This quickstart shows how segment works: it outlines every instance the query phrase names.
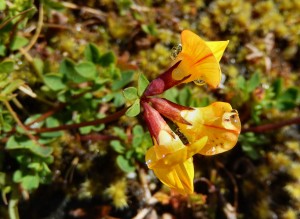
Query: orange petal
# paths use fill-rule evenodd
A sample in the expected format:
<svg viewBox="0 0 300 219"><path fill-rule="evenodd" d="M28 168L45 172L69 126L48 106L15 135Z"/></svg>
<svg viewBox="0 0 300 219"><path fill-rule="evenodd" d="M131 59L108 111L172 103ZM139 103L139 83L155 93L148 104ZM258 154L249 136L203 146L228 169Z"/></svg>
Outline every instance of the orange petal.
<svg viewBox="0 0 300 219"><path fill-rule="evenodd" d="M174 62L179 62L177 61L182 60L178 67L174 70L172 75L175 80L180 80L189 75L191 76L185 80L184 79L184 83L190 82L196 80L203 80L208 84L213 87L217 87L221 80L221 76L220 67L218 61L212 51L209 47L204 40L202 40L199 36L188 30L185 30L181 33L182 45L183 48L176 58ZM212 46L215 50L219 48L214 43Z"/></svg>

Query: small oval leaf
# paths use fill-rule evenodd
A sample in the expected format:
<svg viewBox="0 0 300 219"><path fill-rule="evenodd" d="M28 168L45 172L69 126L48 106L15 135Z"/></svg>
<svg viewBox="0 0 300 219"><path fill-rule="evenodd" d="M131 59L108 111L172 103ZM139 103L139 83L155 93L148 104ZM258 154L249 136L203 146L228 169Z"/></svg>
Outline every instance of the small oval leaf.
<svg viewBox="0 0 300 219"><path fill-rule="evenodd" d="M96 66L91 62L85 61L87 62L82 62L76 65L75 68L76 72L83 77L89 79L93 79L95 78L97 73Z"/></svg>
<svg viewBox="0 0 300 219"><path fill-rule="evenodd" d="M138 81L138 95L141 96L142 96L149 83L149 82L145 76L145 75L141 73L139 76Z"/></svg>
<svg viewBox="0 0 300 219"><path fill-rule="evenodd" d="M141 100L137 99L136 100L131 107L129 107L125 114L130 117L134 117L138 115L140 112L140 101Z"/></svg>
<svg viewBox="0 0 300 219"><path fill-rule="evenodd" d="M138 90L134 87L129 87L125 89L124 88L123 93L125 98L130 101L130 100L134 100L138 98L137 91Z"/></svg>

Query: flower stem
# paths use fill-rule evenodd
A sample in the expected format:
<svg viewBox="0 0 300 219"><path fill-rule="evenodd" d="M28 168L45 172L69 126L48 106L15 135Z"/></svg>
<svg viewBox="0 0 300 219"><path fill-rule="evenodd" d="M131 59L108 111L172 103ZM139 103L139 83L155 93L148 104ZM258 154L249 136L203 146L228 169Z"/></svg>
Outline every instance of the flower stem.
<svg viewBox="0 0 300 219"><path fill-rule="evenodd" d="M259 126L242 129L242 132L253 132L258 133L271 131L275 129L281 128L285 126L296 124L300 124L300 117L296 117L298 118L294 118L287 120L275 123L261 125Z"/></svg>

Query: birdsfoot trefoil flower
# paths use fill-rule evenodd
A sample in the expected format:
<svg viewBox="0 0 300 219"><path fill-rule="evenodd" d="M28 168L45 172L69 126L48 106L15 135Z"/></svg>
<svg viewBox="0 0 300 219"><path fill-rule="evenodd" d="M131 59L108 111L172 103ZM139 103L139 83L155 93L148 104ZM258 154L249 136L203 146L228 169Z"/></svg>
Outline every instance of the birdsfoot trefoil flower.
<svg viewBox="0 0 300 219"><path fill-rule="evenodd" d="M151 82L147 87L141 97L140 102L144 112L144 117L153 140L154 144L146 153L146 164L152 170L162 183L181 194L191 194L194 190L193 184L194 174L193 155L198 154L209 155L213 155L224 152L232 148L237 142L241 127L240 121L237 111L232 109L230 104L223 102L215 102L208 106L198 108L182 106L162 98L155 97L170 88L183 83L194 82L197 84L201 84L205 83L215 89L221 83L221 74L219 62L229 41L214 41L216 42L205 41L191 31L185 30L181 33L181 38L182 44L181 49L173 60L171 67ZM180 137L173 132L161 115L168 118L177 125L181 133Z"/></svg>
<svg viewBox="0 0 300 219"><path fill-rule="evenodd" d="M200 151L205 145L208 137L204 137L196 141L192 144L184 145L180 139L169 127L159 113L148 104L146 103L142 103L144 110L144 116L147 123L155 145L149 149L146 154L146 163L149 168L153 170L155 174L160 180L160 181L173 190L181 194L191 194L194 190L193 182L194 176L194 168L192 156Z"/></svg>
<svg viewBox="0 0 300 219"><path fill-rule="evenodd" d="M241 127L239 116L237 111L233 109L229 103L221 102L217 102L205 107L194 108L182 106L161 98L150 98L154 108L161 113L161 114L175 122L179 128L180 132L183 133L190 143L192 143L206 136L209 138L205 146L199 153L205 155L215 155L230 150L237 142Z"/></svg>
<svg viewBox="0 0 300 219"><path fill-rule="evenodd" d="M182 50L177 56L173 62L171 67L157 78L152 81L149 85L145 92L145 96L150 96L160 94L166 90L172 87L182 83L187 83L193 81L197 84L207 83L210 87L216 88L220 84L221 78L221 72L219 62L229 41L205 41L199 37L199 36L188 30L184 30L181 34Z"/></svg>

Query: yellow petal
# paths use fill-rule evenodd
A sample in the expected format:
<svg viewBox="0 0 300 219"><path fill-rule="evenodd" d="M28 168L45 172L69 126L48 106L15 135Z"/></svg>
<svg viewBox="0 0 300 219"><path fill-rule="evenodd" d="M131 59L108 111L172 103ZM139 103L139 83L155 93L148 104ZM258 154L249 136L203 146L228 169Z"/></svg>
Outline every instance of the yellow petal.
<svg viewBox="0 0 300 219"><path fill-rule="evenodd" d="M150 169L173 168L173 166L177 165L177 164L185 162L185 161L201 151L204 147L207 141L207 137L206 136L187 146L183 146L179 149L178 150L171 153L167 150L168 147L163 146L165 145L156 145L152 147L147 151L146 156L146 163Z"/></svg>
<svg viewBox="0 0 300 219"><path fill-rule="evenodd" d="M217 102L205 107L199 108L195 108L195 110L189 111L182 111L182 117L193 125L188 125L177 123L180 130L187 138L190 142L194 142L205 136L209 137L207 143L199 153L205 155L213 155L224 152L231 149L237 142L238 138L241 128L241 126L237 111L232 110L230 104L222 102Z"/></svg>
<svg viewBox="0 0 300 219"><path fill-rule="evenodd" d="M214 55L218 62L221 60L221 56L222 57L225 50L229 42L228 40L226 41L206 41L207 46L209 47Z"/></svg>
<svg viewBox="0 0 300 219"><path fill-rule="evenodd" d="M172 169L164 168L166 169L155 169L153 170L155 174L159 179L159 180L167 186L181 194L189 194L193 193L194 188L193 184L194 172L194 167L192 159L192 157L184 162L174 166Z"/></svg>
<svg viewBox="0 0 300 219"><path fill-rule="evenodd" d="M181 60L181 62L177 68L173 72L172 77L176 80L180 80L190 75L191 76L184 80L183 83L186 83L197 80L202 80L214 88L218 86L221 80L221 73L219 63L217 59L212 51L205 41L200 38L199 36L188 30L184 30L181 34L182 44L182 50L175 59L174 64ZM218 57L221 53L219 49L223 48L223 42L222 45L209 44L212 48L216 50Z"/></svg>

